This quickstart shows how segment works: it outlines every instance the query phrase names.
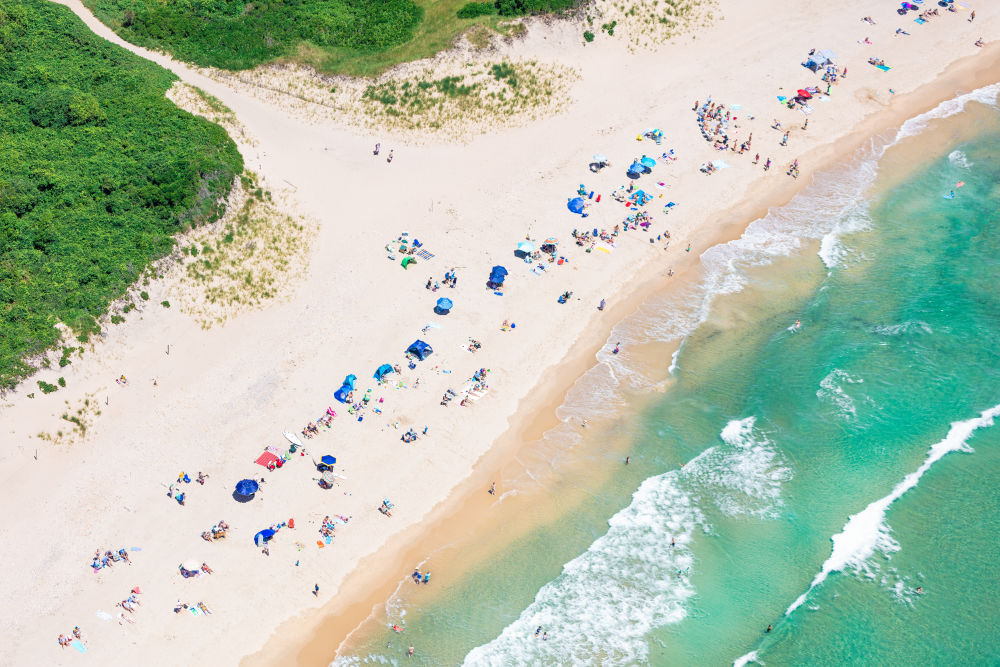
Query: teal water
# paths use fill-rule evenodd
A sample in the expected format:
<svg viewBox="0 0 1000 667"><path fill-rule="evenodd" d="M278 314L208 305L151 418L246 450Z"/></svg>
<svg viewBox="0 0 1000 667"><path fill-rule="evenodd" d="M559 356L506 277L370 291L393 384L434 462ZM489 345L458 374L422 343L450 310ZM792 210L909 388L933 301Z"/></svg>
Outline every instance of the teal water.
<svg viewBox="0 0 1000 667"><path fill-rule="evenodd" d="M650 357L627 354L649 342L684 339L669 389L613 433L628 442L632 464L623 468L618 452L580 451L588 465L621 468L578 497L580 479L564 474L546 488L544 521L454 580L435 572L435 595L421 599L403 594L390 603L384 621L406 626L403 637L379 630L339 662L403 662L407 644L418 649L408 664L604 664L721 665L752 660L769 664L997 664L1000 660L997 605L1000 499L994 480L1000 476L1000 393L1000 298L995 291L1000 264L1000 122L994 88L908 123L898 135L877 140L847 169L825 174L793 203L753 224L743 239L704 253L701 291L655 303L618 327L611 338L625 342L625 355L599 357L608 377L595 371L590 393L607 404L607 377L618 378L620 392L648 390ZM950 144L914 165L915 146L931 138ZM585 415L596 409L586 396L570 396ZM941 197L963 180L954 200Z"/></svg>

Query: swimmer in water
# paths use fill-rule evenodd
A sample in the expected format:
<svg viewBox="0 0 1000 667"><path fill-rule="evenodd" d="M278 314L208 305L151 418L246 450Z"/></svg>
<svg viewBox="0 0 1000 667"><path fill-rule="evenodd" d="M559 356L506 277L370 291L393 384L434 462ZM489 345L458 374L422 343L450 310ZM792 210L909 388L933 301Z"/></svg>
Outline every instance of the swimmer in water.
<svg viewBox="0 0 1000 667"><path fill-rule="evenodd" d="M773 628L774 627L770 624L769 624L765 632L768 633L772 632Z"/></svg>
<svg viewBox="0 0 1000 667"><path fill-rule="evenodd" d="M542 626L538 626L536 629L535 633L535 637L537 638L541 632L542 628Z"/></svg>

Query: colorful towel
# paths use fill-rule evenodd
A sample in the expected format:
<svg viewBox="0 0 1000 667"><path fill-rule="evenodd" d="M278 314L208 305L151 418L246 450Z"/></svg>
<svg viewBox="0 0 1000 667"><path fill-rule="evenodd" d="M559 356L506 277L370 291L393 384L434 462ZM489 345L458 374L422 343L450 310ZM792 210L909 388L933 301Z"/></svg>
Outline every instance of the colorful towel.
<svg viewBox="0 0 1000 667"><path fill-rule="evenodd" d="M435 255L424 249L418 249L415 254L418 258L426 260L432 259Z"/></svg>
<svg viewBox="0 0 1000 667"><path fill-rule="evenodd" d="M890 70L892 68L891 67L884 65L876 65L876 68L886 72Z"/></svg>
<svg viewBox="0 0 1000 667"><path fill-rule="evenodd" d="M264 467L267 467L272 464L276 464L279 458L269 451L265 451L262 455L255 460L255 464L256 463Z"/></svg>
<svg viewBox="0 0 1000 667"><path fill-rule="evenodd" d="M926 20L922 18L916 18L918 19L914 19L914 23L915 22L919 24L923 24L926 23Z"/></svg>
<svg viewBox="0 0 1000 667"><path fill-rule="evenodd" d="M87 651L86 646L79 640L75 639L71 642L71 646L77 650L78 652L83 653Z"/></svg>

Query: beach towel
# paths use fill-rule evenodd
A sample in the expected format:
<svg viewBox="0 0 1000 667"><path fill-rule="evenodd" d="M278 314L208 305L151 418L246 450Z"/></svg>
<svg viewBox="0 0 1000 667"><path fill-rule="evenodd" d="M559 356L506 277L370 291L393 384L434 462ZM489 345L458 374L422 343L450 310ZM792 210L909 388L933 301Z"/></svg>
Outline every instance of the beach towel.
<svg viewBox="0 0 1000 667"><path fill-rule="evenodd" d="M916 18L918 19L914 19L914 23L915 22L919 24L923 24L926 23L926 20L922 18Z"/></svg>
<svg viewBox="0 0 1000 667"><path fill-rule="evenodd" d="M331 536L325 536L325 544L327 545L331 544L333 540Z"/></svg>
<svg viewBox="0 0 1000 667"><path fill-rule="evenodd" d="M891 67L884 65L876 65L876 68L886 72L890 70L892 68Z"/></svg>
<svg viewBox="0 0 1000 667"><path fill-rule="evenodd" d="M192 614L192 615L197 616L202 615L202 612L192 605L189 609Z"/></svg>
<svg viewBox="0 0 1000 667"><path fill-rule="evenodd" d="M598 250L605 252L610 254L611 250L607 248L602 246L598 246Z"/></svg>
<svg viewBox="0 0 1000 667"><path fill-rule="evenodd" d="M803 113L807 115L812 113L813 111L812 107L811 107L807 105L803 105L799 108Z"/></svg>
<svg viewBox="0 0 1000 667"><path fill-rule="evenodd" d="M107 612L101 611L97 611L96 616L100 619L104 621L108 621L112 620L113 616Z"/></svg>
<svg viewBox="0 0 1000 667"><path fill-rule="evenodd" d="M86 652L86 646L79 640L75 639L69 644L79 652L82 653Z"/></svg>
<svg viewBox="0 0 1000 667"><path fill-rule="evenodd" d="M266 451L258 457L254 462L264 467L267 467L272 464L276 464L279 458L269 451Z"/></svg>
<svg viewBox="0 0 1000 667"><path fill-rule="evenodd" d="M432 259L435 255L424 249L421 249L416 251L415 255L421 259L428 260Z"/></svg>
<svg viewBox="0 0 1000 667"><path fill-rule="evenodd" d="M724 169L729 167L730 165L721 160L711 162L715 169L719 170Z"/></svg>
<svg viewBox="0 0 1000 667"><path fill-rule="evenodd" d="M787 97L778 95L777 98L780 103L783 103L787 101Z"/></svg>

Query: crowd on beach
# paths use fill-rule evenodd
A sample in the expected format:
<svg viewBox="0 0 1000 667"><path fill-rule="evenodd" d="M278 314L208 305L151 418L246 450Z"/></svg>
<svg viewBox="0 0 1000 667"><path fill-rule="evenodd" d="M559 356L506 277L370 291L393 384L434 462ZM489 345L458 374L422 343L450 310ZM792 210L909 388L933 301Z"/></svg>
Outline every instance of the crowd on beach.
<svg viewBox="0 0 1000 667"><path fill-rule="evenodd" d="M572 229L572 242L586 253L614 248L624 233L631 232L649 234L649 244L664 243L663 250L670 248L671 233L664 228L652 236L656 218L647 208L659 198L637 187L638 179L651 173L651 167L641 171L629 171L629 180L611 193L611 201L624 207L621 220L609 228ZM737 105L718 103L709 98L692 106L701 135L717 152L744 155L752 152L753 132L747 131L745 139L738 138L744 129L742 121L754 121L754 116L745 112ZM406 383L402 366L399 362L391 364L391 371L373 386L357 392L352 388L343 401L346 413L360 422L368 415L382 416L388 389L420 388L419 377L410 387ZM847 68L827 65L819 76L826 87L825 94L816 86L804 86L796 97L778 99L783 108L812 113L808 102L814 97L829 97L832 90L847 76ZM489 368L478 367L463 390L446 389L439 402L445 408L456 399L461 407L469 407L489 390ZM563 266L571 259L560 253L558 241L552 238L524 255L525 262L545 271L544 264ZM300 431L303 438L312 439L334 427L339 412L331 405L317 418L307 423ZM132 564L128 549L95 550L92 566L95 573L118 563ZM167 496L183 507L187 501L186 485L193 482L203 486L210 476L199 471L194 481L183 471L169 487ZM126 598L115 604L120 607L119 624L134 624L141 591L135 586ZM319 526L318 548L331 544L338 523L347 524L351 517L325 515ZM809 122L809 117L787 129L778 118L770 127L782 134L777 146L787 148L792 131L808 131ZM427 278L425 288L432 292L457 286L457 271L451 267L439 282L432 275ZM200 535L207 542L225 539L231 527L221 520ZM195 615L213 613L202 601L192 605L178 601L174 613L188 610ZM205 561L196 569L179 566L181 577L188 578L214 573ZM57 642L64 648L82 640L82 632L77 625L70 635L60 634ZM429 431L425 425L420 433L411 426L400 436L403 443L412 444ZM582 210L601 202L600 193L593 202L594 193L581 185L576 194L589 199ZM273 473L291 460L277 451L274 461L263 465ZM704 174L713 174L728 166L720 161L709 161L699 168ZM394 504L387 496L376 509L386 517L392 517ZM659 146L664 137L657 129L640 134L640 141L654 140ZM416 583L429 584L430 572L421 573L417 567L411 577ZM469 336L466 349L473 354L484 347L480 340ZM286 528L294 528L294 521L273 523L269 528L273 535ZM660 159L669 165L679 159L674 150L661 153ZM794 178L799 176L799 159L790 162L786 173ZM422 245L416 241L405 245L404 255L412 256ZM940 15L938 9L928 9L918 15L925 21ZM417 368L417 360L408 354L404 362L410 371ZM562 304L571 301L573 290L565 290L559 299ZM656 161L644 155L633 159L633 165ZM881 58L871 57L867 62L878 67L886 66ZM514 330L516 325L505 320L500 328L505 332ZM667 214L678 204L671 201L664 204L662 213ZM765 172L772 167L772 157L766 156L762 167ZM259 545L264 556L271 555L267 541ZM330 488L331 478L324 477L319 484L324 488ZM128 380L122 375L115 380L119 385L128 386ZM861 19L872 27L877 23L869 16ZM761 153L755 153L752 165L761 163ZM654 187L667 191L667 184L661 180ZM948 12L957 11L952 3L948 3ZM597 310L603 310L606 303L602 300ZM451 373L436 366L435 372ZM374 154L379 155L380 145L376 144ZM604 161L600 168L610 166L610 161ZM900 28L895 34L908 34ZM394 158L390 150L387 163ZM398 420L391 428L400 428ZM312 592L318 595L318 583ZM495 483L489 490L495 494ZM982 46L982 38L975 45Z"/></svg>

